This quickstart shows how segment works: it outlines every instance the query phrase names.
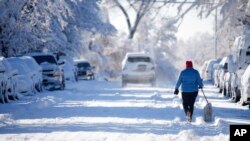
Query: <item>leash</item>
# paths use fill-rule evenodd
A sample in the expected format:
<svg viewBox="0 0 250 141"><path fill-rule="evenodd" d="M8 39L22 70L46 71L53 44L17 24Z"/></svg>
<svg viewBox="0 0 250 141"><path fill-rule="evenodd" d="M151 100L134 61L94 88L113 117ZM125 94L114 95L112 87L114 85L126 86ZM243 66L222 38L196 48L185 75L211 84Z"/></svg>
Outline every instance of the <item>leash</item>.
<svg viewBox="0 0 250 141"><path fill-rule="evenodd" d="M202 88L201 90L205 98L207 103L209 103L207 99L203 90Z"/></svg>

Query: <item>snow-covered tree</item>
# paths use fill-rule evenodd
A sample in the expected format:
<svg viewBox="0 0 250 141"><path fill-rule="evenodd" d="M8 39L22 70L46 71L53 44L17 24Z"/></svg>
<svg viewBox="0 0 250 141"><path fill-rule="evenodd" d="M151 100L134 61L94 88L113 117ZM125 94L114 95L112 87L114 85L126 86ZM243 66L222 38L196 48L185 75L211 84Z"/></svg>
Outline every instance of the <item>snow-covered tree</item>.
<svg viewBox="0 0 250 141"><path fill-rule="evenodd" d="M250 5L250 1L248 0L211 0L206 2L208 3L206 4L200 4L199 6L198 2L196 5L200 11L199 15L202 17L205 17L210 15L217 11L218 11L218 29L216 34L217 36L219 52L219 56L221 57L226 55L230 53L236 49L234 48L233 47L233 43L236 37L243 33L245 31L243 30L245 26L250 24L250 9L249 11Z"/></svg>
<svg viewBox="0 0 250 141"><path fill-rule="evenodd" d="M17 0L9 1L5 0L0 2L1 12L0 19L0 48L5 56L12 56L20 53L24 53L36 50L41 50L46 49L52 51L58 51L70 54L78 53L82 50L88 50L88 45L92 37L92 33L96 34L109 35L115 32L114 27L106 21L107 22L102 21L101 9L100 8L97 0L83 0L79 1L75 0L70 1L66 0L55 1L47 0L42 1L36 0Z"/></svg>
<svg viewBox="0 0 250 141"><path fill-rule="evenodd" d="M133 39L135 34L136 33L138 28L142 22L143 18L148 14L152 15L152 17L156 17L160 16L159 14L162 10L163 9L167 9L173 6L173 5L177 5L179 6L175 6L177 12L175 16L176 20L174 21L177 22L183 18L189 11L201 3L204 3L204 0L195 0L192 2L185 0L181 1L171 0L103 0L105 4L112 8L118 8L121 12L125 18L125 21L127 25L128 29L128 37L129 39ZM153 19L151 19L147 18L146 22L148 22ZM185 5L188 3L188 6Z"/></svg>

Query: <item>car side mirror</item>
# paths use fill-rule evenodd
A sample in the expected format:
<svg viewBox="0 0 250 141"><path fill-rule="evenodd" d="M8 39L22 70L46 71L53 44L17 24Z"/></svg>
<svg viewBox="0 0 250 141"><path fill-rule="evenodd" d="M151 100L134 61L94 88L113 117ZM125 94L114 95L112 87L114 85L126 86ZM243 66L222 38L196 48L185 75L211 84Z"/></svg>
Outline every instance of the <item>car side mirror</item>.
<svg viewBox="0 0 250 141"><path fill-rule="evenodd" d="M225 63L223 67L223 69L228 70L228 63Z"/></svg>

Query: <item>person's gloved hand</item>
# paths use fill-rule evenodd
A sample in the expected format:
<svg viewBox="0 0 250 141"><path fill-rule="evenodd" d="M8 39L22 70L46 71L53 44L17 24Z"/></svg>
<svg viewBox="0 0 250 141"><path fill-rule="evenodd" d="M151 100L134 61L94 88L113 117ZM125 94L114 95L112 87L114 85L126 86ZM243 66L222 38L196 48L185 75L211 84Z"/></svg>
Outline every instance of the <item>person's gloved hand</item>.
<svg viewBox="0 0 250 141"><path fill-rule="evenodd" d="M174 94L177 95L178 95L179 91L178 89L175 89Z"/></svg>
<svg viewBox="0 0 250 141"><path fill-rule="evenodd" d="M201 86L197 87L200 89L203 89L203 87Z"/></svg>

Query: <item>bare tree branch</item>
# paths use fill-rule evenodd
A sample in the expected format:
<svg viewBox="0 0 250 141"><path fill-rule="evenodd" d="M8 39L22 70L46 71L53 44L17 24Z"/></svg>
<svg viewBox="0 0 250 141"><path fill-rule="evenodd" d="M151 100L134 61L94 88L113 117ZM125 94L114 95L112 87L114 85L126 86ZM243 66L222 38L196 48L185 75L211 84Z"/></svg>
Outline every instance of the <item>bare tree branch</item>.
<svg viewBox="0 0 250 141"><path fill-rule="evenodd" d="M120 9L124 15L125 16L128 28L129 32L131 29L131 23L130 18L126 10L125 9L118 0L113 0L115 3Z"/></svg>

